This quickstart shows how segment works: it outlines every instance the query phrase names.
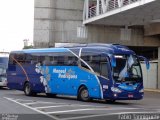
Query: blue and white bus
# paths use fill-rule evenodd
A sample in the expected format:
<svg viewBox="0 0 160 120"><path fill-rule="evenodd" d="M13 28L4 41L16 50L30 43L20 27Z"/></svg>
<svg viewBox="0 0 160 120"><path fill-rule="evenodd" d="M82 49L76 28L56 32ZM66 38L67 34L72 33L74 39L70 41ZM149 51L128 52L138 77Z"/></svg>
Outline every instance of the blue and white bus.
<svg viewBox="0 0 160 120"><path fill-rule="evenodd" d="M137 56L133 51L126 47L121 45L111 44L85 44L87 45L82 45L70 47L53 48L39 49L33 49L18 51L14 51L10 53L9 60L7 76L8 82L8 87L12 89L22 90L27 96L34 95L37 93L45 93L49 96L54 96L58 94L62 95L66 95L77 96L78 99L84 101L88 101L91 99L103 99L112 101L119 100L139 100L143 98L144 91L143 84L142 72L140 64L140 58L147 60L143 57ZM147 69L149 66L149 62L146 61Z"/></svg>
<svg viewBox="0 0 160 120"><path fill-rule="evenodd" d="M6 87L7 85L7 79L6 72L8 65L8 58L9 60L8 56L9 58L9 53L7 52L0 52L0 87Z"/></svg>

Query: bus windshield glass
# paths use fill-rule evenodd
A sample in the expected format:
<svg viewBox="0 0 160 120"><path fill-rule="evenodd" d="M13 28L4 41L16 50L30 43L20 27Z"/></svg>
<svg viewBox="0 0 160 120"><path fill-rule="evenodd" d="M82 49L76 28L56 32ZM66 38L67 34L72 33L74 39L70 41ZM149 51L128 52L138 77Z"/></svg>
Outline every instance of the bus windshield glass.
<svg viewBox="0 0 160 120"><path fill-rule="evenodd" d="M6 73L6 68L4 66L0 65L0 75L5 75Z"/></svg>
<svg viewBox="0 0 160 120"><path fill-rule="evenodd" d="M8 57L0 57L0 64L2 64L6 66L8 65Z"/></svg>
<svg viewBox="0 0 160 120"><path fill-rule="evenodd" d="M0 75L3 76L1 75L6 75L6 71L8 64L8 58L6 57L0 57Z"/></svg>
<svg viewBox="0 0 160 120"><path fill-rule="evenodd" d="M120 82L131 81L135 81L137 82L142 80L142 76L140 64L137 57L134 55L115 55L116 61L116 67L113 68L113 77L115 81Z"/></svg>

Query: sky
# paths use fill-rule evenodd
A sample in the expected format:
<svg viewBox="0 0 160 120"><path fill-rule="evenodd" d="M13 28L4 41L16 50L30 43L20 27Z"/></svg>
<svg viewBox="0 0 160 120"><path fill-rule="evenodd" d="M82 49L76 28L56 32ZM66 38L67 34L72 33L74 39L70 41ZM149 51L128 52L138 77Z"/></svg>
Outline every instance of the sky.
<svg viewBox="0 0 160 120"><path fill-rule="evenodd" d="M23 40L25 39L29 39L29 41L33 43L33 37L34 13L34 0L0 0L0 52L3 51L10 51L22 49L24 44L23 45Z"/></svg>

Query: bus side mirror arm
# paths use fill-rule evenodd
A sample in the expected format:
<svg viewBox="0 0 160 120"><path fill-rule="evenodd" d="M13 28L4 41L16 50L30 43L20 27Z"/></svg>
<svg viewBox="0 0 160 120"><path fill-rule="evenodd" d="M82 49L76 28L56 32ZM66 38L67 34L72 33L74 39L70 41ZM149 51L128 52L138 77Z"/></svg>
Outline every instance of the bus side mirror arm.
<svg viewBox="0 0 160 120"><path fill-rule="evenodd" d="M116 67L116 60L115 56L111 54L107 54L108 58L109 56L110 62L112 67ZM104 53L104 55L105 55L105 54Z"/></svg>
<svg viewBox="0 0 160 120"><path fill-rule="evenodd" d="M142 56L138 56L139 60L141 61L145 61L146 67L148 71L150 68L150 64L148 59Z"/></svg>

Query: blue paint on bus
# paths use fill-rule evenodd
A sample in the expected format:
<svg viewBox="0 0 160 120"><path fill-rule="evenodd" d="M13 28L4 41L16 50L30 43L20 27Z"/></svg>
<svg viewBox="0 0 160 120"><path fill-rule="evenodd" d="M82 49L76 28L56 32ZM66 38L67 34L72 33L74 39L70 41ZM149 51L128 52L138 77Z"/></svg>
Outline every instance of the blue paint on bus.
<svg viewBox="0 0 160 120"><path fill-rule="evenodd" d="M68 48L57 48L35 49L29 50L15 51L11 52L10 56L9 67L7 72L8 82L8 87L12 89L23 90L26 83L30 83L32 92L36 93L40 93L44 92L47 93L69 95L78 96L80 87L85 86L89 93L89 97L98 99L121 100L138 100L143 98L143 84L142 71L140 65L138 56L131 50L124 46L119 45L105 44L90 44L83 47L79 46Z"/></svg>

